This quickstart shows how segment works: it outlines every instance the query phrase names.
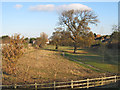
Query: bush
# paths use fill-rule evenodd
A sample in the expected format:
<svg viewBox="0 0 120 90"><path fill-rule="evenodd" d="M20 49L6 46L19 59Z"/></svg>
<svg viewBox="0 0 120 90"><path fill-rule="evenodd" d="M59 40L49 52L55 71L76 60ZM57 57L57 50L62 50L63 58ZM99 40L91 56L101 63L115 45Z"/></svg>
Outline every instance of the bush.
<svg viewBox="0 0 120 90"><path fill-rule="evenodd" d="M28 48L28 43L25 42L24 45L25 48Z"/></svg>
<svg viewBox="0 0 120 90"><path fill-rule="evenodd" d="M15 35L10 38L10 43L9 44L2 47L2 60L7 64L3 66L6 66L4 67L3 67L3 71L4 71L9 74L15 73L15 66L17 62L17 59L24 53L22 51L24 40L23 38L25 37L20 38L20 35L15 34Z"/></svg>

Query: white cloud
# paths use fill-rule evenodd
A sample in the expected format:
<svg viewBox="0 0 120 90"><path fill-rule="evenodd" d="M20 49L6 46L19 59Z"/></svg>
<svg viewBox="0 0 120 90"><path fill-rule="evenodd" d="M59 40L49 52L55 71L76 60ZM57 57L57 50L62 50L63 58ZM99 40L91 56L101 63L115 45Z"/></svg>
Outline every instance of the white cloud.
<svg viewBox="0 0 120 90"><path fill-rule="evenodd" d="M72 10L70 9L79 10L83 10L81 11L86 10L92 10L92 9L85 5L79 4L71 4L67 5L61 5L57 7L57 10Z"/></svg>
<svg viewBox="0 0 120 90"><path fill-rule="evenodd" d="M29 9L33 11L52 11L56 8L55 7L53 4L49 4L47 5L41 5L31 6Z"/></svg>
<svg viewBox="0 0 120 90"><path fill-rule="evenodd" d="M92 9L85 5L79 4L77 4L73 3L75 4L71 4L65 5L66 4L62 5L56 6L52 4L44 5L40 5L32 6L31 5L29 9L32 11L52 11L57 10L55 11L68 10L72 10L70 9L79 10L92 10Z"/></svg>
<svg viewBox="0 0 120 90"><path fill-rule="evenodd" d="M23 5L17 4L15 6L16 9L19 9L23 7Z"/></svg>

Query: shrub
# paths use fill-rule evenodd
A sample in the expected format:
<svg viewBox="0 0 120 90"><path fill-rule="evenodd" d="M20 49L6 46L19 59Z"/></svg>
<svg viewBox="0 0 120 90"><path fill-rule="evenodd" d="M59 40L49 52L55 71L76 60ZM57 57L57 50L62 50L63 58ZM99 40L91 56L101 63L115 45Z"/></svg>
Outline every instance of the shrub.
<svg viewBox="0 0 120 90"><path fill-rule="evenodd" d="M17 62L17 59L23 54L22 50L24 41L24 37L20 38L20 35L16 34L10 38L10 43L9 44L2 47L2 59L6 64L4 68L3 66L3 71L4 71L9 74L15 73L15 66Z"/></svg>
<svg viewBox="0 0 120 90"><path fill-rule="evenodd" d="M28 43L25 42L24 45L25 48L28 48Z"/></svg>

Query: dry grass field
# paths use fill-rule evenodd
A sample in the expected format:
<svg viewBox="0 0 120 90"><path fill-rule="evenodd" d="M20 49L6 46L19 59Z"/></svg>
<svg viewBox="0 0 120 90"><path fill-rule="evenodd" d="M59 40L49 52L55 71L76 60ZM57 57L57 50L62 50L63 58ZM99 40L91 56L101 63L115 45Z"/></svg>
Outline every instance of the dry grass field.
<svg viewBox="0 0 120 90"><path fill-rule="evenodd" d="M81 66L78 64L68 60L63 57L60 52L57 52L53 51L32 49L33 50L26 51L24 55L20 58L18 60L18 64L17 62L16 68L17 70L16 75L8 75L4 73L3 72L2 83L5 84L16 84L33 83L37 82L38 83L48 82L59 81L63 81L76 80L86 78L100 77L104 74L103 73L99 73L91 70L82 66ZM3 68L5 65L4 60L3 62Z"/></svg>

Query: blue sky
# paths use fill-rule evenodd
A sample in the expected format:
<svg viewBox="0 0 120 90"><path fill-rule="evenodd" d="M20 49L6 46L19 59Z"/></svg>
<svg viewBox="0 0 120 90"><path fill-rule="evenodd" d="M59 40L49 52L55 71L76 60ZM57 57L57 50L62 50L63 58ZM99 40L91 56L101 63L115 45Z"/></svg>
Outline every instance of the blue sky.
<svg viewBox="0 0 120 90"><path fill-rule="evenodd" d="M91 30L95 33L100 34L111 34L112 30L111 29L113 24L118 24L118 3L116 2L3 2L2 5L2 35L12 35L15 33L19 33L24 36L27 37L39 37L41 32L44 32L48 34L48 36L51 36L54 29L57 25L59 15L57 14L59 13L55 11L57 10L51 10L53 9L52 5L54 6L66 5L75 4L73 3L81 4L86 6L85 8L87 7L92 9L98 16L98 18L100 22L97 26L91 26ZM43 5L42 8L42 10L40 9L41 7L41 6L39 8L40 10L37 10L35 9L36 5L40 5ZM50 8L46 6L48 8L44 8L44 6L45 5L50 5ZM30 7L34 7L35 10L31 10ZM57 7L53 7L55 8Z"/></svg>

